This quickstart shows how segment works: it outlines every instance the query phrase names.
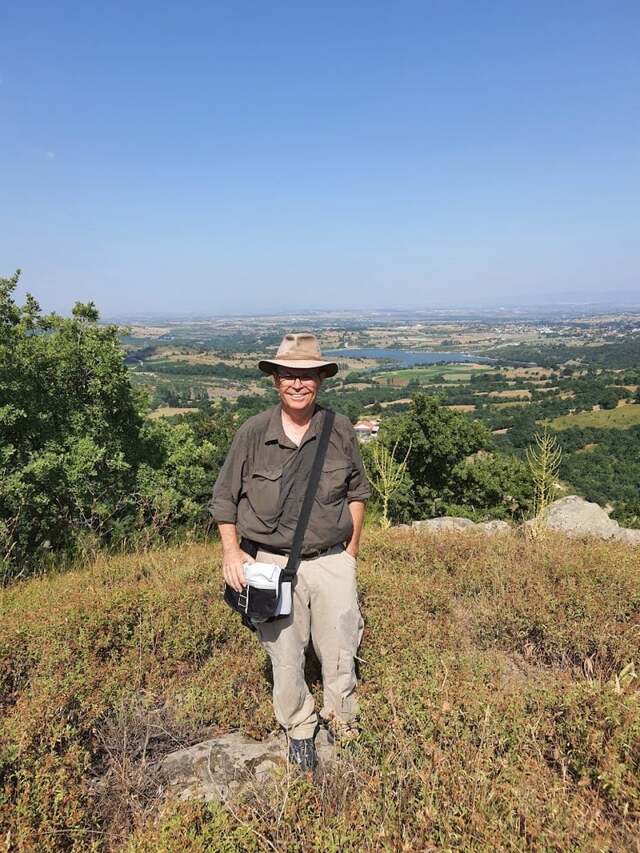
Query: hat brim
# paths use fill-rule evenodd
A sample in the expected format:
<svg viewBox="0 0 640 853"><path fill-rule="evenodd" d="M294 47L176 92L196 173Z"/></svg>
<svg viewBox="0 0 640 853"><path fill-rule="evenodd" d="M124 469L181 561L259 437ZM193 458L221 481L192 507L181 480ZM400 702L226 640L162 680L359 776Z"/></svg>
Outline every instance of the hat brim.
<svg viewBox="0 0 640 853"><path fill-rule="evenodd" d="M326 377L334 377L339 370L337 362L328 362L315 360L311 359L307 360L284 360L274 359L272 360L262 360L258 362L258 368L263 372L267 374L273 374L276 367L283 367L299 369L322 369Z"/></svg>

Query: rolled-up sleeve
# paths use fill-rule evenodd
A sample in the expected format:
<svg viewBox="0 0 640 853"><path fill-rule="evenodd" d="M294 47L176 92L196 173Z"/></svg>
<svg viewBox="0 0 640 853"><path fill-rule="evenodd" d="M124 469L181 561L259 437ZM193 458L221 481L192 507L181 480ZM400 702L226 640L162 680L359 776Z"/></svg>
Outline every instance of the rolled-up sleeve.
<svg viewBox="0 0 640 853"><path fill-rule="evenodd" d="M356 435L351 427L350 434L349 451L352 461L352 472L349 481L347 495L348 502L357 501L367 501L371 496L371 489L366 474Z"/></svg>
<svg viewBox="0 0 640 853"><path fill-rule="evenodd" d="M213 489L212 496L208 503L208 509L216 523L230 523L235 524L237 519L237 508L242 490L244 467L246 463L246 430L241 428L235 435L224 463L220 471Z"/></svg>

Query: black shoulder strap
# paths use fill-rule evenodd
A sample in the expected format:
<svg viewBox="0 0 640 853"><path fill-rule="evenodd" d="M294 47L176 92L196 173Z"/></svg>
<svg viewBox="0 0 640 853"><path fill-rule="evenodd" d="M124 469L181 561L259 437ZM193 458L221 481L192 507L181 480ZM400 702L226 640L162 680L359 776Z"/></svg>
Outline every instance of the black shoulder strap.
<svg viewBox="0 0 640 853"><path fill-rule="evenodd" d="M325 410L322 429L319 438L318 443L305 494L295 530L291 549L286 566L283 572L284 578L290 580L295 575L298 565L304 537L316 492L318 487L322 469L336 413L330 410Z"/></svg>

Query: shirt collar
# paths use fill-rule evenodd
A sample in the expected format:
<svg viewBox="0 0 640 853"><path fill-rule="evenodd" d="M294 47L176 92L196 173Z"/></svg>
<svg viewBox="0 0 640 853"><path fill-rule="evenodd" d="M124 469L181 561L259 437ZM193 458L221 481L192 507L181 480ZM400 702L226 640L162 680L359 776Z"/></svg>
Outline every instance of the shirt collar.
<svg viewBox="0 0 640 853"><path fill-rule="evenodd" d="M277 404L274 408L270 417L264 439L265 443L276 441L285 446L295 448L295 446L286 435L282 426L282 417L281 419L282 408L281 404ZM319 434L322 422L322 413L324 409L316 403L309 429L305 437L305 443Z"/></svg>

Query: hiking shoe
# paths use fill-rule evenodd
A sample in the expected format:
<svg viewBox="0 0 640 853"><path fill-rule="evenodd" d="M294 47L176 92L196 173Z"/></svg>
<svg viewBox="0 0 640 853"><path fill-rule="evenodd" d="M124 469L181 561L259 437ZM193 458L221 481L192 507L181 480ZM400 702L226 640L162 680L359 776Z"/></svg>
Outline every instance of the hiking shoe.
<svg viewBox="0 0 640 853"><path fill-rule="evenodd" d="M294 764L304 771L312 771L316 768L318 761L317 754L313 738L305 739L289 739L288 759L290 764Z"/></svg>
<svg viewBox="0 0 640 853"><path fill-rule="evenodd" d="M360 734L360 729L356 719L348 722L338 721L333 717L328 719L323 719L322 722L327 732L329 744L342 747L351 747L358 741Z"/></svg>

